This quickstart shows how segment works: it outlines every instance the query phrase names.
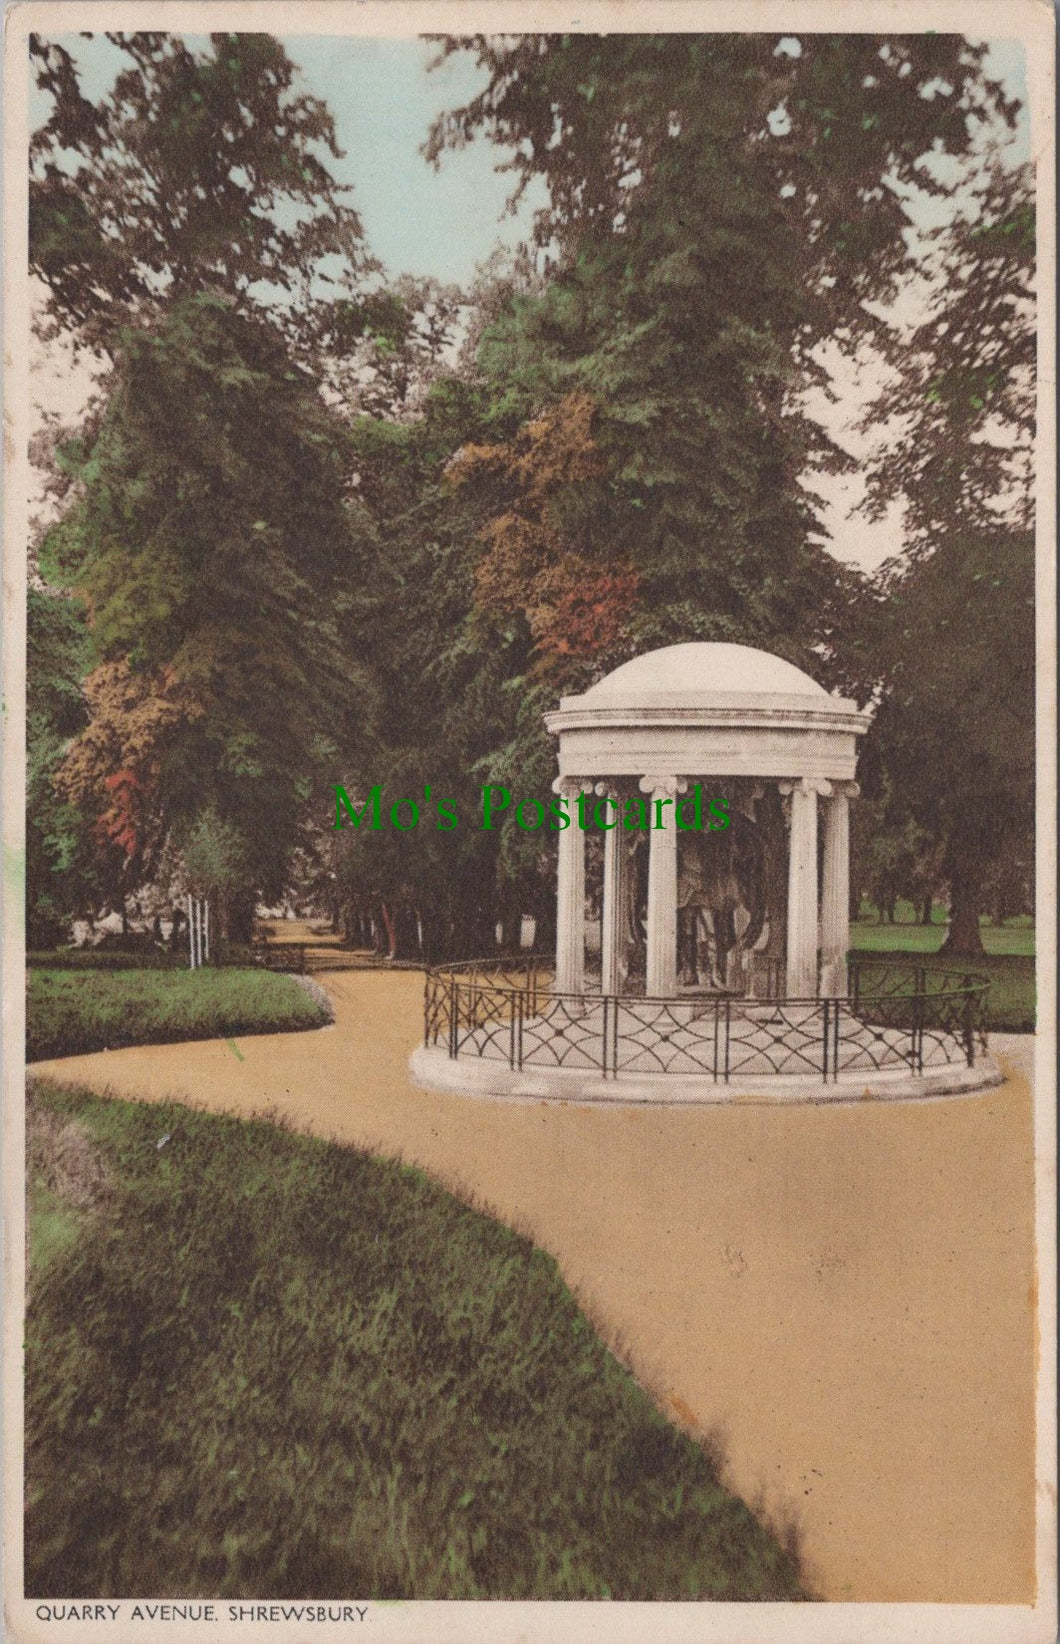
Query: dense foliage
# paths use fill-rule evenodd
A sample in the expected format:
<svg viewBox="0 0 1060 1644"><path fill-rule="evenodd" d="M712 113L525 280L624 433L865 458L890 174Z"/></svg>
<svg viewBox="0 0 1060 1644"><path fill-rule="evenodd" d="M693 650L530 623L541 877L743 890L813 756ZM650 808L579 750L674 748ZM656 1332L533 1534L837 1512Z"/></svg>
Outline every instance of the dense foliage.
<svg viewBox="0 0 1060 1644"><path fill-rule="evenodd" d="M205 817L224 834L215 847L240 868L232 880L231 933L244 934L255 896L281 893L291 847L314 780L330 776L339 742L356 747L372 695L345 641L372 525L347 496L346 442L342 427L269 323L242 317L220 296L198 296L176 303L154 328L124 331L110 399L93 442L66 454L82 483L81 494L47 538L41 560L49 575L77 589L91 609L92 666L83 685L89 720L67 752L56 777L58 790L92 819L101 854L116 859L125 889L151 875L167 838L200 835Z"/></svg>
<svg viewBox="0 0 1060 1644"><path fill-rule="evenodd" d="M29 946L46 945L61 935L68 920L81 903L101 893L99 878L83 819L74 805L57 793L56 778L68 743L85 725L86 710L81 687L88 651L84 612L79 602L31 586L27 606L27 736L26 859L27 936Z"/></svg>
<svg viewBox="0 0 1060 1644"><path fill-rule="evenodd" d="M388 951L469 952L512 938L525 911L550 935L550 845L515 831L333 832L333 784L429 803L445 795L467 817L484 781L545 793L554 766L540 713L636 652L687 639L759 644L880 710L867 761L876 874L899 894L962 900L953 940L961 947L985 897L1023 902L1031 846L1026 738L962 687L978 635L1001 634L990 677L1016 716L1027 712L1029 442L1033 429L1033 201L1029 176L996 157L1017 109L983 71L984 49L954 35L620 35L449 39L439 50L474 54L488 83L468 105L442 115L426 146L430 157L481 135L504 145L517 191L535 177L547 183L536 271L527 256L462 299L427 281L385 281L371 263L357 220L319 156L335 146L330 114L293 90L293 64L268 36L219 36L197 51L170 35L108 36L127 62L110 93L92 103L65 47L38 41L35 54L55 108L34 146L34 266L48 284L51 317L114 360L104 402L62 457L75 487L41 557L45 574L86 603L91 643L80 700L35 727L41 824L30 893L42 930L80 894L116 904L178 856L185 879L222 901L232 934L245 937L253 900L292 885ZM831 556L814 478L851 462L807 411L835 348L889 370L871 415L889 420L874 459L873 506L904 498L909 554L874 582ZM995 807L1008 782L1007 839L961 821L980 763ZM918 199L942 214L938 232L910 233ZM948 798L933 793L943 726L948 730ZM917 288L912 321L897 300Z"/></svg>
<svg viewBox="0 0 1060 1644"><path fill-rule="evenodd" d="M108 33L120 61L112 88L95 102L86 96L75 56L62 42L32 37L38 85L52 96L51 114L31 142L30 267L49 287L51 320L93 346L115 346L122 326L154 317L169 303L202 292L226 293L246 308L284 318L292 335L308 341L331 316L321 291L330 292L327 259L338 259L348 286L367 268L360 221L322 156L339 157L332 116L320 100L294 91L295 68L279 41L266 34L214 33L207 50L196 50L173 32Z"/></svg>
<svg viewBox="0 0 1060 1644"><path fill-rule="evenodd" d="M884 821L915 829L938 850L937 875L949 888L953 923L944 952L968 954L982 952L978 923L990 879L1033 834L1035 778L1034 696L1035 692L1034 545L1031 535L996 534L946 538L933 555L891 570L877 615L881 664L885 687L866 760L871 791L882 770L902 773L890 784ZM919 859L931 857L922 845Z"/></svg>

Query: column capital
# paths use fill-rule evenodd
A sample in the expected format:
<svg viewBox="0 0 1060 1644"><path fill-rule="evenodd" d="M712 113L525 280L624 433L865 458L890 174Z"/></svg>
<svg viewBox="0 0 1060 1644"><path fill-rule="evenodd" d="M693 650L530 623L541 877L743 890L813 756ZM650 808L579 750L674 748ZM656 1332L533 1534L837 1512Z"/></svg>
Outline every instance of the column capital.
<svg viewBox="0 0 1060 1644"><path fill-rule="evenodd" d="M825 797L831 796L836 785L828 779L803 777L804 778L786 779L779 781L777 785L781 795L786 797L795 793Z"/></svg>
<svg viewBox="0 0 1060 1644"><path fill-rule="evenodd" d="M832 783L833 796L838 798L855 799L859 797L861 792L860 785L855 781L840 780Z"/></svg>
<svg viewBox="0 0 1060 1644"><path fill-rule="evenodd" d="M679 793L686 793L688 786L687 777L673 775L649 773L639 778L639 787L641 791L654 797L668 797L672 799Z"/></svg>
<svg viewBox="0 0 1060 1644"><path fill-rule="evenodd" d="M556 776L551 785L552 791L558 795L567 798L576 798L579 793L592 790L592 782L587 783L586 779L570 776Z"/></svg>

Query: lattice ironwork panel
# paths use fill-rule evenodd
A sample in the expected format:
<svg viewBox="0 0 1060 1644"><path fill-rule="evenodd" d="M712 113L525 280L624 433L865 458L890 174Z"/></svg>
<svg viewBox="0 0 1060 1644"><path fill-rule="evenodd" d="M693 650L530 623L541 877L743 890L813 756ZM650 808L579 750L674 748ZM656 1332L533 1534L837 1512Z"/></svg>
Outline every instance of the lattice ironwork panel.
<svg viewBox="0 0 1060 1644"><path fill-rule="evenodd" d="M718 1078L717 1046L717 1012L713 1006L697 1009L687 1003L646 1000L616 1002L611 1055L612 1072L637 1074L660 1073L674 1075L695 1074Z"/></svg>
<svg viewBox="0 0 1060 1644"><path fill-rule="evenodd" d="M729 1076L788 1075L826 1074L825 1013L821 1005L799 1002L775 1001L759 1008L750 1007L732 1014L729 1047Z"/></svg>
<svg viewBox="0 0 1060 1644"><path fill-rule="evenodd" d="M457 1024L455 1040L457 1054L474 1055L511 1061L519 1006L519 995L498 989L493 991L477 983L456 988Z"/></svg>
<svg viewBox="0 0 1060 1644"><path fill-rule="evenodd" d="M913 1068L915 1063L914 1043L911 1029L868 1021L845 1009L841 1012L837 1037L837 1056L835 1072L841 1074L879 1071L889 1069Z"/></svg>
<svg viewBox="0 0 1060 1644"><path fill-rule="evenodd" d="M586 1000L570 995L538 996L536 1012L523 1018L520 1024L520 1066L604 1070L605 1040L605 1013L602 1002Z"/></svg>
<svg viewBox="0 0 1060 1644"><path fill-rule="evenodd" d="M986 979L920 967L889 973L886 966L856 966L850 996L844 999L777 999L683 998L672 1000L554 994L554 971L531 961L474 961L429 973L425 986L425 1043L446 1045L450 1053L506 1061L510 1065L595 1070L607 1077L642 1074L689 1075L724 1080L733 1077L812 1075L826 1079L904 1066L915 1072L974 1058L985 1049ZM874 988L864 988L870 972Z"/></svg>

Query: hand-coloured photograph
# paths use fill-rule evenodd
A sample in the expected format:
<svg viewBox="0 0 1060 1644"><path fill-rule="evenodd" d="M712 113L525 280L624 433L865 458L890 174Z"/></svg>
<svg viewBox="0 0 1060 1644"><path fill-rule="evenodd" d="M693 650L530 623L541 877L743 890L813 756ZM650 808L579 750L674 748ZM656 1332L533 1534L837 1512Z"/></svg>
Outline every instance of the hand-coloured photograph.
<svg viewBox="0 0 1060 1644"><path fill-rule="evenodd" d="M6 15L4 724L5 1628L14 1641L377 1639L382 1644L803 1640L1045 1644L1055 1636L1055 549L1053 13L1038 5L586 4L88 4L14 6Z"/></svg>

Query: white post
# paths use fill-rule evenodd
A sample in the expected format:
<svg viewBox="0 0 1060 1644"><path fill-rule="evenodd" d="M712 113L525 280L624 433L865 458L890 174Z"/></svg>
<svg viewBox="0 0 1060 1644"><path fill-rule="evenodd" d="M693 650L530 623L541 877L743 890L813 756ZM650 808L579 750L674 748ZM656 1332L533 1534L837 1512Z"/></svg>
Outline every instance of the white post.
<svg viewBox="0 0 1060 1644"><path fill-rule="evenodd" d="M674 805L685 784L677 777L652 775L641 778L640 787L648 796L649 813L649 864L646 957L646 993L648 997L675 997L677 987L677 829ZM655 808L661 800L662 810Z"/></svg>
<svg viewBox="0 0 1060 1644"><path fill-rule="evenodd" d="M556 986L557 993L582 993L584 989L584 951L585 835L579 826L575 800L583 785L570 779L558 779L553 784L553 790L566 798L571 820L569 826L559 832L557 868Z"/></svg>
<svg viewBox="0 0 1060 1644"><path fill-rule="evenodd" d="M822 993L842 998L848 990L847 952L849 945L849 800L860 792L856 783L836 782L824 808L824 844L821 916Z"/></svg>
<svg viewBox="0 0 1060 1644"><path fill-rule="evenodd" d="M196 960L194 934L193 905L192 897L189 893L186 899L188 922L188 926L190 961L190 968L196 969Z"/></svg>
<svg viewBox="0 0 1060 1644"><path fill-rule="evenodd" d="M817 882L817 798L819 789L828 785L803 780L781 783L781 793L790 793L791 813L789 844L789 871L786 982L787 996L795 998L816 997L818 989L817 966L818 927Z"/></svg>
<svg viewBox="0 0 1060 1644"><path fill-rule="evenodd" d="M629 856L628 847L621 821L621 803L614 789L605 784L597 784L596 794L613 802L605 808L608 820L616 824L605 833L603 857L603 897L601 943L601 992L605 995L620 995L624 989L628 966L625 918L626 878Z"/></svg>
<svg viewBox="0 0 1060 1644"><path fill-rule="evenodd" d="M204 958L208 963L210 950L209 947L209 904L208 899L205 899L203 904L204 922Z"/></svg>

